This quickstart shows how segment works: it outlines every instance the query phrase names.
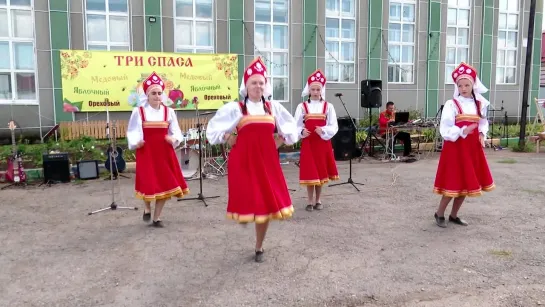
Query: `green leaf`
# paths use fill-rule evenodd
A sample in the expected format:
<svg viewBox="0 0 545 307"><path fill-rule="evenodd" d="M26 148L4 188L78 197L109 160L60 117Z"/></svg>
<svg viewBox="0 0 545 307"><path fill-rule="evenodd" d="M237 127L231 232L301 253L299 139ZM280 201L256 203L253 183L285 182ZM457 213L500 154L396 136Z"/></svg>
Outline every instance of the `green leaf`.
<svg viewBox="0 0 545 307"><path fill-rule="evenodd" d="M81 112L82 108L83 101L79 101L77 102L73 102L71 103L72 105L77 107Z"/></svg>

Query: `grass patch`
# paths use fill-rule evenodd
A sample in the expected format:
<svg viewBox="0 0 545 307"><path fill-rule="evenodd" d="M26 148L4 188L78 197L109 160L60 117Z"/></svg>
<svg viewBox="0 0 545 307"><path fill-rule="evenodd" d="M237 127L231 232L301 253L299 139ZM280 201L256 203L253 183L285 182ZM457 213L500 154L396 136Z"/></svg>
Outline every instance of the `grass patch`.
<svg viewBox="0 0 545 307"><path fill-rule="evenodd" d="M495 256L499 257L508 258L512 257L512 253L511 251L503 250L490 250L489 253Z"/></svg>
<svg viewBox="0 0 545 307"><path fill-rule="evenodd" d="M497 163L510 164L514 164L518 162L516 160L512 158L507 158L509 159L505 159L497 161Z"/></svg>
<svg viewBox="0 0 545 307"><path fill-rule="evenodd" d="M514 152L524 153L535 152L535 144L527 142L526 141L524 146L520 146L518 143L514 145L510 146L511 150Z"/></svg>

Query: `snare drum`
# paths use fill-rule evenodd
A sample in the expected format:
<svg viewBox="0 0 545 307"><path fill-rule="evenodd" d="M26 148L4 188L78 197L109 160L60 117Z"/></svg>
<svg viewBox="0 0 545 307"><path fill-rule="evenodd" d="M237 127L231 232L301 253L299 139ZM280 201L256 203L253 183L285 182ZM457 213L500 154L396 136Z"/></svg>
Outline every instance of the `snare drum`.
<svg viewBox="0 0 545 307"><path fill-rule="evenodd" d="M194 128L192 128L188 130L186 136L186 141L188 145L198 144L198 129Z"/></svg>

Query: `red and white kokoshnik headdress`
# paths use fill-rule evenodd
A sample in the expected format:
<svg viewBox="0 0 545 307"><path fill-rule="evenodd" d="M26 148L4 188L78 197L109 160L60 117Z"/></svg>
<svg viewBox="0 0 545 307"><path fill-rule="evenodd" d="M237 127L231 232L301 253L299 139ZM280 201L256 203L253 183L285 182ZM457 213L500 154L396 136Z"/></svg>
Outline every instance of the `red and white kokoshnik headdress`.
<svg viewBox="0 0 545 307"><path fill-rule="evenodd" d="M153 87L155 86L159 86L163 92L165 88L165 87L164 83L160 77L154 72L143 81L143 87L144 93L148 94L148 90Z"/></svg>
<svg viewBox="0 0 545 307"><path fill-rule="evenodd" d="M325 98L325 87L327 80L323 72L319 69L318 69L312 73L307 79L307 82L305 87L302 92L302 97L309 95L310 89L311 84L316 83L321 85L321 95L324 100Z"/></svg>
<svg viewBox="0 0 545 307"><path fill-rule="evenodd" d="M160 87L163 92L161 96L162 103L166 103L167 97L165 93L164 94L165 85L161 78L154 72L151 74L142 82L142 85L143 93L140 94L138 98L138 102L137 107L145 105L146 104L148 100L148 96L147 95L150 89L154 87Z"/></svg>
<svg viewBox="0 0 545 307"><path fill-rule="evenodd" d="M459 80L463 79L467 79L471 81L473 85L473 89L475 94L481 96L477 98L480 100L485 99L480 94L486 93L488 90L482 83L478 77L476 69L468 64L462 62L455 68L451 74L451 76L454 82L454 93L453 97L456 98L459 96L458 86L457 84Z"/></svg>
<svg viewBox="0 0 545 307"><path fill-rule="evenodd" d="M258 57L251 62L249 66L245 69L244 76L240 86L240 90L239 92L242 97L244 97L247 95L246 84L250 77L257 75L261 75L261 76L265 77L265 87L263 95L266 99L272 94L272 88L267 78L267 69L265 65L262 61L260 57Z"/></svg>

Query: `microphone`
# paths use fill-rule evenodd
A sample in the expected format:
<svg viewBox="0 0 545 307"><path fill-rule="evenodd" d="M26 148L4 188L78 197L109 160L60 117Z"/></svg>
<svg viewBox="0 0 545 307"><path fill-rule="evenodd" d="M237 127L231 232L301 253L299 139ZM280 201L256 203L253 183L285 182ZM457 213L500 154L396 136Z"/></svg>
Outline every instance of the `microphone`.
<svg viewBox="0 0 545 307"><path fill-rule="evenodd" d="M335 97L340 97L344 95L341 93L337 93L336 92Z"/></svg>

